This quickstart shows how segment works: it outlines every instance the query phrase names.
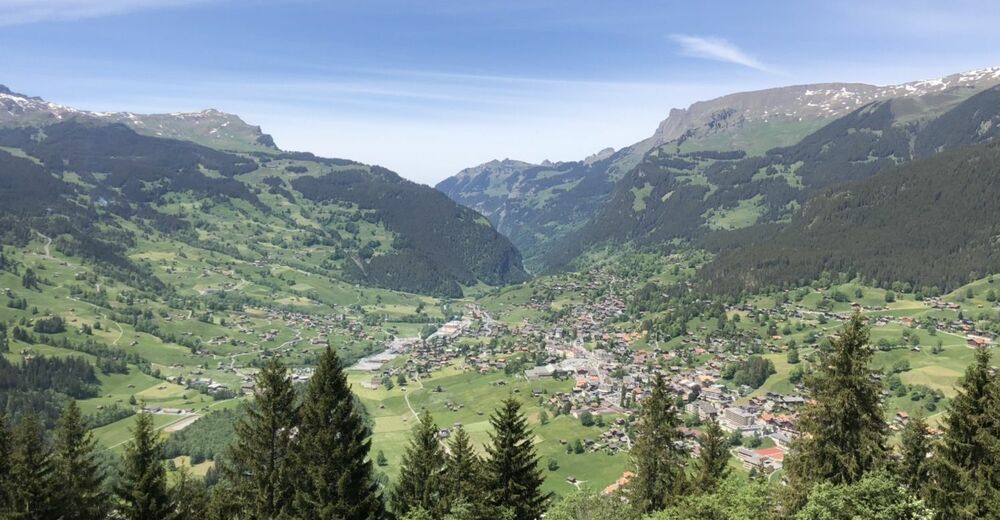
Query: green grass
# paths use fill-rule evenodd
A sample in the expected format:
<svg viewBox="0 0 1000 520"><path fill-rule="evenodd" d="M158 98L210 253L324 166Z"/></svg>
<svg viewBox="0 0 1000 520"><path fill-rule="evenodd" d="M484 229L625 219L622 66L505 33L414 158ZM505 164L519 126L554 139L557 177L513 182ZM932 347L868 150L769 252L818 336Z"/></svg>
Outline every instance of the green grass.
<svg viewBox="0 0 1000 520"><path fill-rule="evenodd" d="M738 229L750 226L754 224L763 212L765 207L761 204L763 197L758 195L750 199L742 200L733 208L710 210L702 217L706 219L706 223L709 228L717 230L721 229L726 230Z"/></svg>
<svg viewBox="0 0 1000 520"><path fill-rule="evenodd" d="M423 382L424 389L411 382L405 391L398 387L391 390L367 390L360 387L360 382L370 376L366 374L352 374L350 380L375 421L373 445L373 454L382 451L389 460L389 465L382 469L392 478L398 471L398 465L416 419L407 407L404 395L408 395L412 408L418 413L429 409L439 427L450 427L460 422L477 446L481 447L489 442L489 417L503 399L512 396L520 400L535 434L535 442L544 467L550 457L556 459L561 467L555 472L546 471L545 489L564 494L574 489L565 479L570 476L585 480L595 489L600 489L619 478L627 463L625 455L610 456L602 453L568 455L560 441L572 442L578 439L597 438L602 430L595 427L585 428L573 417L555 417L546 426L538 423L538 414L542 409L531 395L533 390L544 391L549 395L572 388L572 381L527 381L522 378L496 373L484 375L452 367ZM449 410L448 403L462 406L458 411ZM437 386L442 388L442 392L435 392Z"/></svg>
<svg viewBox="0 0 1000 520"><path fill-rule="evenodd" d="M105 448L119 453L123 451L125 445L132 439L132 431L137 417L133 416L117 422L98 428L94 430L94 436L98 441L99 444ZM181 417L165 415L153 415L153 422L154 426L157 430L161 430L170 424L182 419Z"/></svg>
<svg viewBox="0 0 1000 520"><path fill-rule="evenodd" d="M131 258L146 263L160 278L197 304L170 308L165 302L138 300L135 306L150 310L162 332L201 338L203 355L108 319L112 310L69 299L71 285L94 291L95 283L76 276L92 272L92 267L53 251L51 259L42 256L44 241L37 239L10 255L52 283L39 292L22 289L19 275L0 271L0 285L29 300L27 311L0 307L0 320L11 323L51 313L65 317L71 326L62 336L77 342L87 339L75 329L85 323L104 325L92 338L143 355L161 375L211 379L236 388L254 369L247 365L259 356L258 348L274 349L295 337L297 332L281 319L270 319L264 310L253 305L242 312L215 310L209 324L197 318L206 311L202 290L232 291L270 305L285 305L298 311L361 320L365 314L387 319L382 325L366 326L357 336L340 327L330 332L330 342L347 354L382 344L389 336L410 337L417 335L424 323L401 322L422 307L428 321L443 319L442 299L360 286L307 271L329 252L283 240L297 231L287 220L274 218L264 222L259 243L233 244L249 257L265 251L272 260L266 267L135 229L138 241ZM442 427L461 422L479 447L489 442L489 414L510 394L523 402L544 468L550 458L559 464L558 471L546 471L545 489L563 494L575 489L565 479L573 476L595 491L616 480L628 464L627 455L567 454L563 443L599 436L599 428L585 428L572 417L555 417L545 426L538 422L540 407L531 390L553 393L570 389L572 382L533 382L500 373L483 375L452 368L433 375L422 388L412 383L403 389L366 391L359 383L370 375L351 373L350 380L375 421L373 452L383 451L391 463L382 470L394 477L415 419L404 398L407 394L415 411L430 410ZM466 289L467 297L451 302L451 310L475 301L500 322L516 327L526 320L549 327L543 320L593 297L590 290L554 289L558 285L589 282L589 272L542 277L522 285L497 289L480 284ZM923 348L919 353L905 348L875 353L875 368L888 368L902 358L910 362L911 370L900 375L905 384L924 384L949 396L973 356L961 335L913 329ZM100 396L80 402L85 415L111 405L127 406L130 398L170 408L193 408L198 412L239 405L240 400L220 401L143 373L133 366L128 374L100 375ZM644 267L642 279L628 280L634 286L650 281L667 286L689 279L709 257L697 252L665 258L653 252L600 251L591 256L596 265L606 265L624 257ZM832 311L849 312L854 301L868 308L883 307L886 291L849 282L824 290L810 290L799 304L815 311L825 295L839 290L849 301L833 303ZM249 229L239 210L215 208L203 214L208 224L203 231L205 239L229 241ZM966 316L996 311L985 295L996 283L984 278L945 296L946 301L960 302ZM932 310L911 295L897 294L897 301L870 315L957 318L957 312ZM793 390L788 378L791 368L784 353L765 353L778 370L753 395ZM764 340L767 346L797 341L801 346L810 330L829 335L840 326L835 320L823 326L809 316L788 321L803 325L779 341ZM751 222L759 208L745 200L738 207L712 216L715 225L732 229ZM101 445L121 450L134 417L95 430ZM124 299L137 291L102 275L95 277L114 311L124 310ZM316 330L302 330L303 342L285 353L284 362L297 367L324 345L309 345ZM72 356L80 353L55 347L14 343L6 358L19 361L24 348L36 355ZM309 226L330 216L313 208L285 215L298 225ZM872 327L872 338L898 341L906 327L894 321L885 327ZM918 412L924 404L905 397L890 399L887 409ZM389 241L392 236L378 226L363 222L358 236ZM702 339L715 328L715 321L695 318L686 325ZM201 212L198 202L182 196L168 205L170 211ZM742 318L739 328L767 337L766 328ZM608 325L611 332L636 330L639 319ZM652 189L648 185L636 190L636 203L645 206ZM756 296L750 300L761 307L774 308L774 296ZM280 331L276 339L268 342L257 337L270 328ZM181 419L175 416L156 416L157 428ZM680 347L681 337L658 345L669 350ZM941 339L943 353L931 355L929 347ZM475 351L485 340L466 340L462 343ZM632 349L653 349L651 342L638 340ZM212 346L207 342L218 335L231 340ZM217 366L234 359L235 372ZM455 412L448 408L450 402L463 406ZM812 350L804 347L799 350L804 359ZM669 310L645 317L667 317ZM272 174L287 176L277 165ZM549 302L537 309L533 301Z"/></svg>
<svg viewBox="0 0 1000 520"><path fill-rule="evenodd" d="M794 144L807 135L817 130L830 121L827 119L816 119L802 122L782 121L770 122L760 121L745 125L738 130L714 134L710 136L685 140L681 147L680 152L686 152L708 150L744 150L750 155L760 155L772 148L780 146L788 146Z"/></svg>
<svg viewBox="0 0 1000 520"><path fill-rule="evenodd" d="M640 188L634 187L631 190L634 198L633 203L633 211L637 213L643 211L646 207L646 200L652 192L652 185L647 182Z"/></svg>

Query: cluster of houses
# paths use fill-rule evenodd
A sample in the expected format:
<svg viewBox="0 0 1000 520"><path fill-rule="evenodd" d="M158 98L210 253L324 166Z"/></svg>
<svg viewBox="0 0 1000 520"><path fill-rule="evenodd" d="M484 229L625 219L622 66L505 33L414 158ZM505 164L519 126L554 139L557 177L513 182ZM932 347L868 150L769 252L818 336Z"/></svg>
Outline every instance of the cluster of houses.
<svg viewBox="0 0 1000 520"><path fill-rule="evenodd" d="M612 290L614 279L605 273L591 273L590 280L555 280L528 301L527 308L545 311L556 319L525 321L512 328L493 320L485 310L470 303L466 317L446 322L426 338L393 339L385 352L364 358L353 368L370 372L373 377L361 385L375 389L402 374L408 381L460 363L470 370L483 374L506 369L513 358L535 361L516 373L531 381L558 379L575 381L571 391L534 395L550 407L580 417L583 413L630 415L649 394L654 378L662 377L673 393L684 399L686 413L698 416L701 421L717 420L724 430L770 440L769 447L757 449L738 447L732 452L745 467L767 474L780 468L791 441L799 435L795 425L806 398L796 388L786 394L772 393L750 397L753 389L725 384L721 374L725 365L744 358L750 348L784 352L781 335L751 341L735 349L730 339L691 332L672 351L661 351L657 346L637 351L632 344L649 339L641 332L621 332L615 325L627 311L626 298ZM343 315L320 317L287 311L267 310L267 320L298 331L311 330L310 341L318 345L335 333L347 333L358 339L373 339L359 320ZM850 313L808 309L800 305L781 303L769 309L745 304L725 306L726 312L781 322L820 319L844 321L856 310L875 311L885 308L854 305ZM582 440L587 451L618 452L632 447L623 419L618 419L595 437ZM974 322L965 319L938 323L938 329L966 336L969 346L989 345L996 339L990 334L975 330ZM560 307L558 313L553 312L554 295L566 291L588 291L597 296ZM256 334L263 341L273 341L279 332L275 328L254 332L252 320L242 315L237 323L242 332ZM896 323L912 327L919 325L910 318L885 315L874 318L874 326ZM685 441L692 453L697 453L697 430L689 429ZM958 305L930 298L924 301L934 308L955 309ZM909 418L903 411L893 419L900 428ZM249 376L244 382L244 391L253 391ZM622 485L630 478L627 474L609 489ZM406 353L404 363L389 362ZM298 374L294 377L307 379L310 374ZM461 408L460 403L449 403L449 407ZM443 439L451 430L441 429ZM490 341L463 341L463 338Z"/></svg>

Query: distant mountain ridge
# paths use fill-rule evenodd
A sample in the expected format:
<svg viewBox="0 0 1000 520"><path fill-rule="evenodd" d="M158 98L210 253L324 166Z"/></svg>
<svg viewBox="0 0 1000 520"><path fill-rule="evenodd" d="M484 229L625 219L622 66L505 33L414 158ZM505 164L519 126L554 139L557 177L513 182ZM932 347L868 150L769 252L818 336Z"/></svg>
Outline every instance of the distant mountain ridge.
<svg viewBox="0 0 1000 520"><path fill-rule="evenodd" d="M535 164L513 160L493 161L468 169L439 183L436 188L457 202L472 208L486 216L500 232L509 237L523 254L529 267L540 269L541 265L533 262L545 256L554 241L578 229L591 217L614 187L614 179L608 176L617 161L622 160L628 153L628 149L615 152L604 151L584 161Z"/></svg>
<svg viewBox="0 0 1000 520"><path fill-rule="evenodd" d="M893 99L890 127L931 120L955 107L976 94L1000 84L1000 68L990 68L886 87L856 83L831 83L785 87L732 94L671 111L652 136L633 145L604 155L593 162L569 162L546 166L511 160L493 161L465 170L436 186L454 200L482 212L525 253L526 263L535 270L545 270L579 252L576 247L568 248L585 229L604 226L603 237L630 236L635 225L616 224L607 218L610 207L629 220L635 211L651 216L671 191L657 194L660 199L644 195L647 182L639 178L667 169L682 182L703 182L703 170L716 161L705 156L691 165L692 155L704 152L740 152L750 156L764 156L768 150L791 146L865 105ZM675 227L656 220L687 221L689 226L699 226L708 218L676 209L652 220L642 219L649 228ZM729 211L717 219L730 226ZM722 202L722 209L745 198ZM680 194L668 203L674 206L682 201ZM794 211L792 206L778 212ZM812 183L822 183L815 176Z"/></svg>
<svg viewBox="0 0 1000 520"><path fill-rule="evenodd" d="M763 156L769 149L791 146L834 121L867 104L894 99L899 122L936 117L977 93L1000 83L1000 66L950 75L939 79L915 81L898 85L879 86L856 83L829 83L793 86L738 93L695 103L686 109L674 109L649 138L619 150L606 150L582 161L536 164L510 159L489 162L463 170L435 186L458 203L471 207L482 213L524 253L526 264L537 272L551 267L551 248L562 248L561 239L577 233L614 197L615 190L629 183L625 190L642 189L626 180L651 152L656 151L660 162L672 162L671 157L696 152L741 151L753 156Z"/></svg>
<svg viewBox="0 0 1000 520"><path fill-rule="evenodd" d="M55 249L100 266L106 273L135 286L168 291L145 262L134 258L143 239L184 244L240 264L272 265L342 281L416 293L455 297L463 295L463 286L508 284L527 280L518 250L481 215L456 203L434 189L405 180L390 170L343 159L321 158L308 153L280 151L260 130L234 116L216 111L154 115L85 112L2 89L0 96L3 109L0 124L0 244L22 246L40 233L52 238ZM316 300L323 294L303 292L303 296Z"/></svg>
<svg viewBox="0 0 1000 520"><path fill-rule="evenodd" d="M871 102L895 98L920 97L958 89L968 89L970 94L976 90L1000 84L1000 67L954 74L937 79L915 81L897 85L879 86L860 83L827 83L791 86L731 94L711 100L696 102L686 109L672 109L668 117L661 123L652 137L652 146L659 146L678 139L682 142L703 139L718 134L730 133L742 126L752 124L796 123L827 120L842 116Z"/></svg>
<svg viewBox="0 0 1000 520"><path fill-rule="evenodd" d="M12 91L0 84L0 127L23 126L40 126L75 119L107 124L121 123L142 134L151 136L187 140L215 148L234 151L278 151L273 138L263 132L259 126L249 125L238 116L213 109L209 109L198 112L182 112L163 114L141 114L130 112L97 112L81 110Z"/></svg>
<svg viewBox="0 0 1000 520"><path fill-rule="evenodd" d="M564 239L547 260L552 265L564 264L596 244L630 242L642 245L664 244L675 240L695 241L717 234L769 223L781 223L793 217L799 207L824 190L871 178L883 171L915 159L929 157L949 148L995 140L1000 122L1000 85L980 92L930 121L912 121L913 100L904 98L873 102L830 123L791 146L772 149L762 156L742 156L732 152L694 152L675 154L661 148L649 153L641 164L616 184L614 192L598 212L579 232Z"/></svg>

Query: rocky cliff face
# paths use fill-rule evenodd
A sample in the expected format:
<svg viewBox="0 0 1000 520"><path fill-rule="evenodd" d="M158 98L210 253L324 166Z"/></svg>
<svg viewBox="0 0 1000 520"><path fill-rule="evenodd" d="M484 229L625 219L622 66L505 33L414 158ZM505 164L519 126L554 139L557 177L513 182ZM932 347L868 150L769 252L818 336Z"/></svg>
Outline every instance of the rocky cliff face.
<svg viewBox="0 0 1000 520"><path fill-rule="evenodd" d="M653 147L677 140L691 140L739 130L754 124L804 123L812 121L827 121L844 115L868 103L893 98L922 97L932 94L948 94L957 98L963 98L1000 83L1000 68L991 68L950 75L939 79L916 81L898 85L880 86L857 83L828 83L792 86L732 94L711 100L696 102L686 109L672 109L653 135Z"/></svg>

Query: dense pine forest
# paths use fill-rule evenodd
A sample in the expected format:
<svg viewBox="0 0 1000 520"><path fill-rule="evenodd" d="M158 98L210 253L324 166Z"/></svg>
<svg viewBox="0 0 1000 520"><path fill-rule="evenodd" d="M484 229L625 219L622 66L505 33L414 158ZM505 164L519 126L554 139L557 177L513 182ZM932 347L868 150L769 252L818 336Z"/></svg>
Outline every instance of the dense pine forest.
<svg viewBox="0 0 1000 520"><path fill-rule="evenodd" d="M948 291L1000 266L996 239L1000 223L993 221L1000 212L996 195L1000 178L1000 146L993 142L970 147L958 148L890 170L878 176L827 192L814 198L784 227L762 227L754 231L754 239L738 238L732 233L717 237L710 247L720 252L719 258L705 269L701 276L713 287L721 291L758 290L766 286L789 287L827 272L858 274L879 287L904 281L927 292Z"/></svg>

